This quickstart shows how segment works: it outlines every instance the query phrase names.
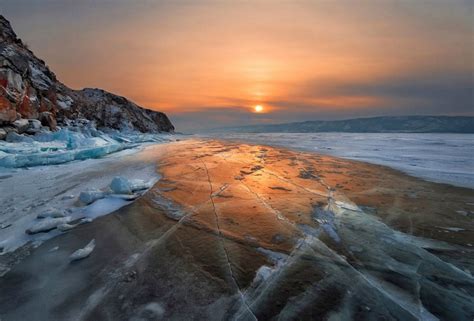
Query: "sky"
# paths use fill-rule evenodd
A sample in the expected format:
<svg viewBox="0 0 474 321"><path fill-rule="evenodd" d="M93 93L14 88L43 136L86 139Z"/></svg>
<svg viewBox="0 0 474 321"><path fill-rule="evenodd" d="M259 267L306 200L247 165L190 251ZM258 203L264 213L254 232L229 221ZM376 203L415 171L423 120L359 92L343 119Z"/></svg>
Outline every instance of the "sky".
<svg viewBox="0 0 474 321"><path fill-rule="evenodd" d="M97 87L127 97L142 106L167 113L179 131L190 132L226 126L389 115L474 115L473 79L474 69L474 1L449 0L391 1L387 0L303 1L253 0L206 1L96 0L0 0L0 13L9 20L18 35L35 53L46 62L61 81L72 88ZM261 112L254 111L257 105L263 106Z"/></svg>

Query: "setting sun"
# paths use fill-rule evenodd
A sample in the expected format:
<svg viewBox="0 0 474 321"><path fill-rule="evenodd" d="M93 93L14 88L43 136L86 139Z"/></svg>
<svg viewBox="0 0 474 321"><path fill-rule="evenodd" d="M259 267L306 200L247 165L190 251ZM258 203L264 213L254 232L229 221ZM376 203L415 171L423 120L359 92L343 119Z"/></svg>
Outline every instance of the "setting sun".
<svg viewBox="0 0 474 321"><path fill-rule="evenodd" d="M255 111L255 112L259 113L263 111L263 106L261 105L257 105L254 107Z"/></svg>

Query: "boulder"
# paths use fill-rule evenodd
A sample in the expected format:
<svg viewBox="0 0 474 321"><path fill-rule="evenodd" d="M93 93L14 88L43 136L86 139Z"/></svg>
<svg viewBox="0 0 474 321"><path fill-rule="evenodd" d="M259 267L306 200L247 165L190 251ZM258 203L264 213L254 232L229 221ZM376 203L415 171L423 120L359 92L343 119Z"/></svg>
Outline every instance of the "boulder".
<svg viewBox="0 0 474 321"><path fill-rule="evenodd" d="M3 129L7 134L11 132L18 133L18 130L16 128L9 126L4 126Z"/></svg>
<svg viewBox="0 0 474 321"><path fill-rule="evenodd" d="M0 97L0 123L10 123L16 120L17 116L17 114L15 110L13 109L8 109L6 108L2 110L1 103L1 101L3 97Z"/></svg>
<svg viewBox="0 0 474 321"><path fill-rule="evenodd" d="M40 121L36 119L29 119L28 122L29 122L29 126L27 130L26 131L27 134L34 135L39 132L41 131L42 125Z"/></svg>
<svg viewBox="0 0 474 321"><path fill-rule="evenodd" d="M29 123L27 119L18 119L12 123L12 126L17 129L20 134L25 132L29 127Z"/></svg>
<svg viewBox="0 0 474 321"><path fill-rule="evenodd" d="M28 119L29 125L30 128L35 129L41 129L42 125L41 121L40 121L36 119Z"/></svg>
<svg viewBox="0 0 474 321"><path fill-rule="evenodd" d="M7 132L4 130L6 129L0 128L0 140L5 140L7 135Z"/></svg>
<svg viewBox="0 0 474 321"><path fill-rule="evenodd" d="M39 119L42 125L49 127L53 131L57 129L57 124L56 120L54 116L51 112L46 111L39 114Z"/></svg>

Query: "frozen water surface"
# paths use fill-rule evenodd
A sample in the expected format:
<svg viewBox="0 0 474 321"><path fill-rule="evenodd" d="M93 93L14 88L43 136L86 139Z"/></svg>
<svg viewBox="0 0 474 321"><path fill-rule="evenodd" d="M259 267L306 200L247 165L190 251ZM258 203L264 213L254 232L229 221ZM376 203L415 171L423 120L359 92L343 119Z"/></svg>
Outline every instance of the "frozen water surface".
<svg viewBox="0 0 474 321"><path fill-rule="evenodd" d="M100 159L27 169L12 169L1 179L7 183L15 177L30 198L27 203L24 199L3 200L10 210L1 213L7 219L11 211L24 216L24 221L6 220L11 226L0 231L0 236L23 229L22 224L40 220L35 217L41 213L53 220L54 208L78 208L65 214L76 220L61 224L61 229L33 235L21 234L30 245L0 255L0 315L3 320L20 320L26 313L38 320L408 320L471 320L474 313L474 252L472 248L474 237L474 194L468 189L422 181L379 166L265 146L193 139L167 145L151 146L139 153L121 155L124 151ZM104 190L105 196L86 206L75 204L77 197L86 187ZM113 194L147 186L157 164L162 178L147 192L133 203L134 194ZM43 197L48 197L50 205L36 204ZM93 222L78 225L82 216ZM23 214L27 206L31 206L31 216ZM112 179L118 174L124 178L117 178L110 191Z"/></svg>
<svg viewBox="0 0 474 321"><path fill-rule="evenodd" d="M450 134L386 133L250 133L229 133L220 134L219 138L229 139L268 145L279 146L326 154L388 166L421 178L436 182L452 184L458 186L474 188L474 134Z"/></svg>

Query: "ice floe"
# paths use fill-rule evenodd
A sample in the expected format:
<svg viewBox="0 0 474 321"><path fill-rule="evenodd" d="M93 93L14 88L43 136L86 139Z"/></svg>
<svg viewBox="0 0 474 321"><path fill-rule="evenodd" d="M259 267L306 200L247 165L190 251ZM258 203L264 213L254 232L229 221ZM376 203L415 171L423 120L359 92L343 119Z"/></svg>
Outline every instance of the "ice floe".
<svg viewBox="0 0 474 321"><path fill-rule="evenodd" d="M57 226L65 223L69 223L72 219L69 217L64 217L62 218L51 218L39 221L25 231L28 234L33 234L45 232L49 232L51 230L55 229Z"/></svg>
<svg viewBox="0 0 474 321"><path fill-rule="evenodd" d="M85 247L77 250L70 255L70 259L71 261L75 261L83 259L89 256L93 251L96 245L95 239L92 239Z"/></svg>

